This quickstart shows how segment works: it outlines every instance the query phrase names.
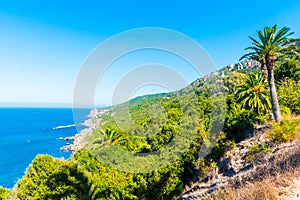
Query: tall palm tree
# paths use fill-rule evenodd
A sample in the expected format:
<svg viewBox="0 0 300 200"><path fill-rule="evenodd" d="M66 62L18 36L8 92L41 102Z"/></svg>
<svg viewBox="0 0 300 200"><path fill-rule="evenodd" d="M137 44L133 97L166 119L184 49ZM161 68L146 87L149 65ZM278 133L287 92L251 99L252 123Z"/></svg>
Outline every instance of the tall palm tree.
<svg viewBox="0 0 300 200"><path fill-rule="evenodd" d="M271 104L269 98L267 90L267 86L268 86L266 78L261 72L256 72L254 73L250 73L247 78L246 76L245 82L237 87L236 90L235 94L237 95L237 101L241 103L244 108L253 110L255 113L259 115L266 112L267 111L271 108Z"/></svg>
<svg viewBox="0 0 300 200"><path fill-rule="evenodd" d="M270 26L265 27L263 31L259 31L257 32L259 39L259 41L251 37L249 37L252 41L252 46L245 48L245 50L250 50L251 52L243 56L241 59L248 58L261 58L256 60L262 63L263 66L264 62L267 69L268 81L270 89L270 93L272 108L273 115L276 122L279 122L282 118L279 106L276 89L275 85L274 74L274 67L276 59L281 55L279 54L287 53L291 51L294 44L290 42L296 41L288 37L294 33L292 31L291 33L289 28L284 27L277 31L277 25L273 25L275 26L269 27Z"/></svg>
<svg viewBox="0 0 300 200"><path fill-rule="evenodd" d="M264 55L261 53L257 54L257 53L250 52L252 53L246 54L239 59L242 60L246 58L249 59L254 60L260 63L261 65L261 69L264 75L267 77L268 73L266 63L265 55Z"/></svg>

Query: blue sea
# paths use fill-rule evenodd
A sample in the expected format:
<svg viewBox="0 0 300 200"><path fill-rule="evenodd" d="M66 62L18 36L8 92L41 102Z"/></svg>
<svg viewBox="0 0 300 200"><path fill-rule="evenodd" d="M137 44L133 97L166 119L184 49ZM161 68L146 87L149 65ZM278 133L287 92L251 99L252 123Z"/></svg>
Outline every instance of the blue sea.
<svg viewBox="0 0 300 200"><path fill-rule="evenodd" d="M71 108L0 108L0 126L1 124L0 133L0 186L8 188L12 188L17 181L22 177L31 162L37 154L48 154L54 157L68 159L72 153L61 151L60 147L65 146L67 142L72 143L69 141L59 140L60 137L74 136L77 132L76 128L74 125L73 114ZM90 110L81 108L80 113L82 113L82 120L78 120L84 122ZM77 126L79 130L86 127L81 126Z"/></svg>

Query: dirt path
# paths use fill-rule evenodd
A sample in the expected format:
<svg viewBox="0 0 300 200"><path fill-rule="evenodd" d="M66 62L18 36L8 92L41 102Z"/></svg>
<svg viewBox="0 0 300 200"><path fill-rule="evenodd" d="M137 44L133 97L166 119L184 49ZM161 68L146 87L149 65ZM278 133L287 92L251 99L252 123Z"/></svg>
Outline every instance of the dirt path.
<svg viewBox="0 0 300 200"><path fill-rule="evenodd" d="M290 186L286 188L287 190L287 195L286 195L282 198L285 200L300 200L300 177L296 177L298 178L295 178L293 182Z"/></svg>

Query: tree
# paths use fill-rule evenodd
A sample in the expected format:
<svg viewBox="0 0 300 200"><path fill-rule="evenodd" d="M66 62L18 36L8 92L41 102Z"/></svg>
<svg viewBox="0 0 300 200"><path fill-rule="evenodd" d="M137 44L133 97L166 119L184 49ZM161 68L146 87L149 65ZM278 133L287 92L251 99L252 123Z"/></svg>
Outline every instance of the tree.
<svg viewBox="0 0 300 200"><path fill-rule="evenodd" d="M259 41L251 37L249 37L252 41L252 46L246 48L244 49L252 51L240 58L242 59L247 58L255 58L263 65L264 61L267 69L268 81L270 89L270 93L272 108L273 115L276 122L280 122L281 118L282 118L279 106L276 89L275 85L274 74L274 66L276 61L281 55L292 51L295 44L291 42L296 41L289 37L294 33L288 28L284 27L277 31L277 25L273 25L275 26L269 27L270 26L265 27L263 31L259 31L257 32L259 39Z"/></svg>
<svg viewBox="0 0 300 200"><path fill-rule="evenodd" d="M266 63L265 55L264 55L260 52L259 54L255 53L252 52L252 53L247 54L242 57L241 57L240 61L241 60L245 58L257 61L258 62L261 64L261 69L264 75L267 76L268 74Z"/></svg>
<svg viewBox="0 0 300 200"><path fill-rule="evenodd" d="M126 141L126 140L123 136L115 131L115 130L108 128L103 131L102 132L103 136L104 134L105 140L107 142L105 142L107 145L120 143L121 141L121 143Z"/></svg>
<svg viewBox="0 0 300 200"><path fill-rule="evenodd" d="M276 66L275 67L275 71L274 73L276 81L282 82L283 81L287 78L290 78L296 81L300 80L300 46L295 46L295 52L294 52L291 54L286 55L282 58L280 60Z"/></svg>
<svg viewBox="0 0 300 200"><path fill-rule="evenodd" d="M267 92L267 81L265 77L262 73L258 72L254 72L256 73L250 73L243 84L239 85L236 90L237 100L237 101L241 103L244 108L253 110L257 115L259 115L266 112L267 110L271 108L271 104Z"/></svg>
<svg viewBox="0 0 300 200"><path fill-rule="evenodd" d="M233 72L230 76L226 77L225 76L224 83L224 89L227 93L232 94L236 92L237 85L238 86L245 82L244 81L247 76L246 74L237 72Z"/></svg>
<svg viewBox="0 0 300 200"><path fill-rule="evenodd" d="M278 89L279 98L279 102L280 100L282 106L289 108L291 112L297 115L300 115L300 80L296 81L292 79L288 78L287 78L283 81L282 81Z"/></svg>
<svg viewBox="0 0 300 200"><path fill-rule="evenodd" d="M7 189L0 186L0 199L6 199L10 193L11 192Z"/></svg>

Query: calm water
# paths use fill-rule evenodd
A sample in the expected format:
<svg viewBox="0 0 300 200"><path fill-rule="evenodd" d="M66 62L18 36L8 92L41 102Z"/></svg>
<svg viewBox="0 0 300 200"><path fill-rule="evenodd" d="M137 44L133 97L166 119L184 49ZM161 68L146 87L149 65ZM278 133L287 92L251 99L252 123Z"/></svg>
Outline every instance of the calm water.
<svg viewBox="0 0 300 200"><path fill-rule="evenodd" d="M74 124L73 116L71 108L0 108L0 123L1 127L0 132L0 185L4 187L10 188L23 176L26 169L37 154L48 154L58 158L62 157L66 159L70 156L69 152L60 151L60 147L66 145L67 141L59 140L58 137L64 137L71 136L77 133L76 127L74 126L55 128L59 126L65 126ZM82 109L82 123L85 119L90 110ZM80 125L80 129L85 128Z"/></svg>

